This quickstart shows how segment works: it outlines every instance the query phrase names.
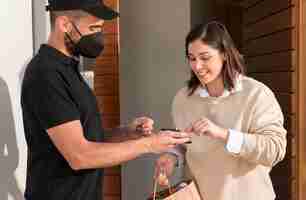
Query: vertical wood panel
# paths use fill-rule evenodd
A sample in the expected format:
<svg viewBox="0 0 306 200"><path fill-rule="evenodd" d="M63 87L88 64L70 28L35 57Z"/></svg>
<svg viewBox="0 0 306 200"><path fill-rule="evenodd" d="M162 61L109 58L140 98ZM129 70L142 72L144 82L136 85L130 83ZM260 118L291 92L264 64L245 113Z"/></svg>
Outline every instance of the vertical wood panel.
<svg viewBox="0 0 306 200"><path fill-rule="evenodd" d="M103 192L104 196L110 195L113 196L120 196L121 194L121 189L120 184L121 186L121 180L120 176L116 175L106 175L104 178L104 182L108 184L104 184Z"/></svg>
<svg viewBox="0 0 306 200"><path fill-rule="evenodd" d="M118 59L114 56L105 56L105 54L103 54L103 56L97 58L96 63L96 67L94 68L95 72L95 75L114 75L119 73Z"/></svg>
<svg viewBox="0 0 306 200"><path fill-rule="evenodd" d="M119 92L119 80L117 75L113 75L107 74L109 75L102 75L104 76L96 75L95 78L95 92L96 96L118 96Z"/></svg>
<svg viewBox="0 0 306 200"><path fill-rule="evenodd" d="M281 93L275 93L275 95L279 103L282 108L283 113L285 114L289 114L291 115L296 113L295 107L294 104L295 100L296 102L296 98L295 94ZM287 130L290 132L291 134L291 130Z"/></svg>
<svg viewBox="0 0 306 200"><path fill-rule="evenodd" d="M296 14L298 17L298 45L299 43L298 50L299 48L298 57L298 74L297 72L298 80L298 102L297 100L299 111L297 117L298 118L297 125L298 133L297 137L298 143L298 167L297 178L298 176L297 183L298 185L296 190L297 194L297 200L306 200L306 122L306 79L306 66L305 68L306 62L306 35L305 37L306 31L306 0L297 0L298 4L298 13Z"/></svg>
<svg viewBox="0 0 306 200"><path fill-rule="evenodd" d="M106 21L103 27L104 37L104 41L105 47L103 53L96 60L96 66L94 67L95 75L95 93L97 97L99 108L102 113L102 124L105 129L112 128L118 126L120 122L119 89L119 82L118 78L119 70L119 52L118 48L119 44L119 18L111 21ZM120 167L113 167L105 170L104 182L102 190L103 192L103 200L121 200L121 178ZM119 10L119 0L104 0L105 4L111 7L116 10Z"/></svg>
<svg viewBox="0 0 306 200"><path fill-rule="evenodd" d="M105 200L120 200L121 198L121 197L117 195L113 196L109 195L107 196L106 196L102 199Z"/></svg>
<svg viewBox="0 0 306 200"><path fill-rule="evenodd" d="M289 132L287 133L291 133L291 137L296 137L297 133L296 120L296 115L287 115L285 114L284 124L286 129Z"/></svg>
<svg viewBox="0 0 306 200"><path fill-rule="evenodd" d="M103 119L102 124L103 122L103 127L106 129L110 129L114 127L118 126L118 125L120 122L120 117L118 115L114 115L108 114L110 115L103 115Z"/></svg>

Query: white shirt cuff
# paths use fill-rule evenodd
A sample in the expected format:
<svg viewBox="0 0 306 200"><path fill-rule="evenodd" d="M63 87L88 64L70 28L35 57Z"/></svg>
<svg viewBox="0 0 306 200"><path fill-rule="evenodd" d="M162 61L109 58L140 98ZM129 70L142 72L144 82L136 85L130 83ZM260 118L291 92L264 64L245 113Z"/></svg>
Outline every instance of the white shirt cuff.
<svg viewBox="0 0 306 200"><path fill-rule="evenodd" d="M227 151L231 153L238 154L242 151L241 150L244 138L244 134L241 132L235 130L229 129L229 137L226 146Z"/></svg>

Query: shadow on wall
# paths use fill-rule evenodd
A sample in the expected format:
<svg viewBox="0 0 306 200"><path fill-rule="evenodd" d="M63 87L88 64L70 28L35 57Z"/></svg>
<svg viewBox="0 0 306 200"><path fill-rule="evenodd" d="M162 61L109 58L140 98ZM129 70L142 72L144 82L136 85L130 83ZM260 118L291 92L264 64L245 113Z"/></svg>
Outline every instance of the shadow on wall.
<svg viewBox="0 0 306 200"><path fill-rule="evenodd" d="M13 112L10 97L9 90L7 85L5 81L0 77L0 98L1 96L0 105L0 170L0 200L8 200L10 195L14 200L22 200L23 196L17 184L17 181L14 173L18 165L19 157L19 153L17 145L15 128Z"/></svg>

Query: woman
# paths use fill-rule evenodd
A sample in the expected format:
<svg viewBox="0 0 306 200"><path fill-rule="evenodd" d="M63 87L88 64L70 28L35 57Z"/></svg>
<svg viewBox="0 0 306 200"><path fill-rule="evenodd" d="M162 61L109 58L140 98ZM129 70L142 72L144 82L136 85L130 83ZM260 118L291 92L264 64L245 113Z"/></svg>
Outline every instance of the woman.
<svg viewBox="0 0 306 200"><path fill-rule="evenodd" d="M211 22L205 25L198 26L189 33L186 39L186 54L191 70L191 77L186 87L178 91L173 102L172 112L174 123L177 128L193 135L192 144L185 145L187 151L184 153L186 162L186 171L196 183L204 200L274 200L275 196L269 173L272 167L284 158L286 147L286 131L283 127L283 115L280 107L272 91L262 83L244 75L244 62L243 58L235 47L231 38L224 25L217 22ZM157 160L157 172L164 171L170 176L177 158L173 154L165 153Z"/></svg>

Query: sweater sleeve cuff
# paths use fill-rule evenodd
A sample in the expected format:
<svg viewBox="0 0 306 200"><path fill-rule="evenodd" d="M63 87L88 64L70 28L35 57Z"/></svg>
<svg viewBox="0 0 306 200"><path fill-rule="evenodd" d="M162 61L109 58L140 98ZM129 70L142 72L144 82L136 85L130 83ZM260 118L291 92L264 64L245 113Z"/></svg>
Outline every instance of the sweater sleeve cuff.
<svg viewBox="0 0 306 200"><path fill-rule="evenodd" d="M241 151L242 146L244 139L244 134L241 132L235 130L229 129L229 137L226 146L227 151L234 154L239 154Z"/></svg>

